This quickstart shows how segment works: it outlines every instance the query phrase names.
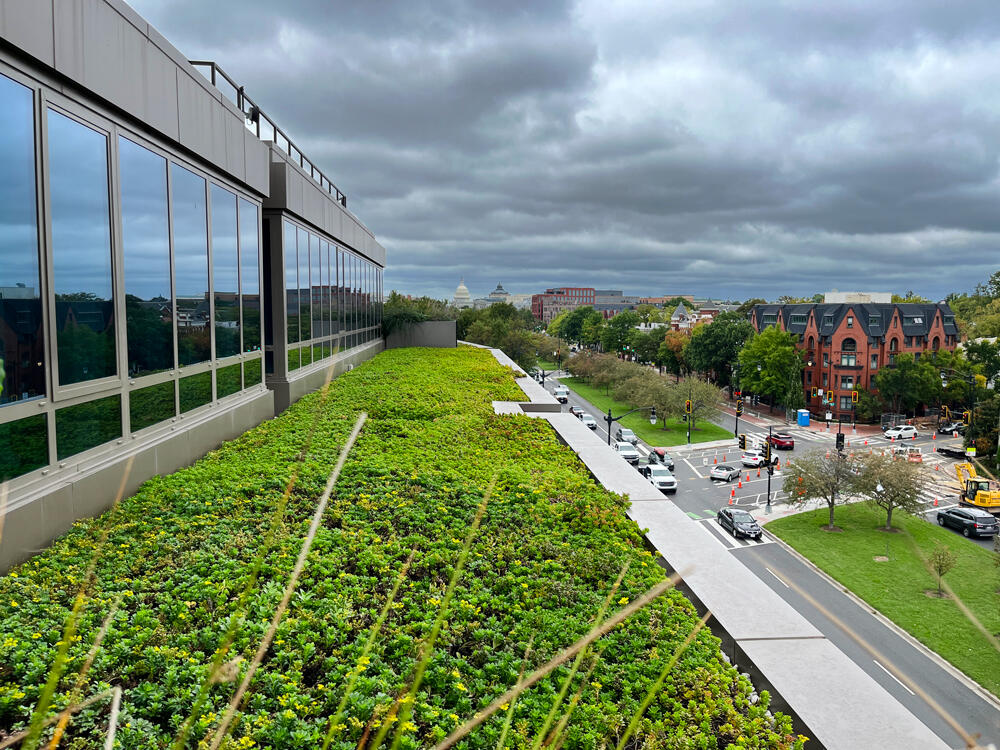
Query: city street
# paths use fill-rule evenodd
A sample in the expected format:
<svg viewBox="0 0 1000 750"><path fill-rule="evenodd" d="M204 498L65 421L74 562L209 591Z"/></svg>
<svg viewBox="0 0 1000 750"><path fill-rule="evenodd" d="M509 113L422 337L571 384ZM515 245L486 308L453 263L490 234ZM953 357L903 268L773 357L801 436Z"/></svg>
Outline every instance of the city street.
<svg viewBox="0 0 1000 750"><path fill-rule="evenodd" d="M879 654L883 662L889 662L919 685L968 731L981 733L981 738L1000 743L1000 709L888 625L873 617L871 613L778 541L765 528L762 540L734 539L715 521L718 509L731 504L748 510L765 523L769 514L766 471L740 465L741 452L734 437L731 446L683 446L667 449L674 460L678 491L666 497L711 532L715 539L820 630L846 654L952 747L960 747L959 738L921 699L906 688L822 612L794 590L796 586L836 616ZM928 432L905 442L923 449L925 482L921 494L926 502L928 521L933 522L937 509L956 504L955 461L933 452L938 445L958 443L933 439ZM836 424L830 433L791 426L774 426L773 431L792 435L795 449L775 451L781 461L771 480L771 504L775 511L783 507L782 470L788 459L813 450L834 450ZM880 435L865 437L847 433L847 450L885 450L896 445ZM603 440L608 439L601 413L570 389L568 406L579 406L598 420L597 433ZM709 479L710 468L721 463L741 470L740 479L728 483ZM766 437L767 429L740 419L740 432L759 440ZM992 544L992 540L968 540L956 533L956 543ZM638 447L644 465L651 448L640 440ZM734 417L725 414L718 422L732 429ZM551 392L558 380L550 376L544 385Z"/></svg>

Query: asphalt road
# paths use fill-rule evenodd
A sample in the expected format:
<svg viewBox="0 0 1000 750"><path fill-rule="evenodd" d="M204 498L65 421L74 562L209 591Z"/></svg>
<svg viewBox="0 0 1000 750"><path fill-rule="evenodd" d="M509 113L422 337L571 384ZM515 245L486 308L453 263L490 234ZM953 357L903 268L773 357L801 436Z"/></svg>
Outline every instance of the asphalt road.
<svg viewBox="0 0 1000 750"><path fill-rule="evenodd" d="M734 539L720 529L715 519L718 509L731 503L763 517L768 514L767 472L741 466L735 436L732 447L672 451L679 488L670 499L693 519L705 525L716 540L787 601L862 668L952 747L962 747L959 736L921 699L893 677L883 666L888 662L914 681L969 733L979 733L981 740L1000 744L1000 710L908 640L883 623L779 543L766 530L761 541ZM921 446L926 456L923 496L931 519L938 508L954 504L954 461L932 452L941 442L924 435L906 443ZM795 449L778 451L782 467L787 459L811 450L834 449L836 427L829 434L813 432L792 426L773 429L795 437ZM857 644L843 630L795 590L796 585L843 622L844 626L860 636L879 655L877 660ZM710 468L720 462L741 468L741 482L725 483L709 479ZM570 390L569 405L579 406L598 420L597 434L606 441L606 425L594 406ZM879 435L867 440L849 433L850 448L888 447L893 444ZM771 477L771 504L783 501L781 468ZM740 432L763 437L768 429L741 421ZM644 463L650 447L640 442L638 447ZM723 426L734 426L732 416L721 419ZM557 383L547 378L546 387L550 392ZM967 540L973 543L993 544L989 540ZM955 539L966 541L959 533ZM995 659L994 653L983 657Z"/></svg>

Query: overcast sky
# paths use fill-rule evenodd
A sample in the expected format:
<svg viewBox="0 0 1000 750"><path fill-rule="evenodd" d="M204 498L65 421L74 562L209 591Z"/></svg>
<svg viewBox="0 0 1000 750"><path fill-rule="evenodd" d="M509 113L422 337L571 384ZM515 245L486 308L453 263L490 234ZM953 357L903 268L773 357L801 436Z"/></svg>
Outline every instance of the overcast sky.
<svg viewBox="0 0 1000 750"><path fill-rule="evenodd" d="M553 284L620 288L629 294L690 293L718 298L774 297L830 290L916 291L932 298L970 289L1000 266L1000 97L1000 4L995 0L847 0L804 2L781 0L581 0L373 0L347 3L328 0L129 0L189 58L216 59L348 195L349 206L389 250L385 288L449 298L462 275L473 296L484 296L501 280L509 292L535 292Z"/></svg>

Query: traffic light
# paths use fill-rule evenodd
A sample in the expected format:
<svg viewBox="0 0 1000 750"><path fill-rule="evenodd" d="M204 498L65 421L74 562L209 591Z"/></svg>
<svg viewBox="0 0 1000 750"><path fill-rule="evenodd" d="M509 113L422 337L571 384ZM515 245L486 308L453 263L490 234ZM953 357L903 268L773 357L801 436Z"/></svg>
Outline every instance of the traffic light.
<svg viewBox="0 0 1000 750"><path fill-rule="evenodd" d="M971 421L971 411L963 411L962 416L962 420L964 425L970 425Z"/></svg>
<svg viewBox="0 0 1000 750"><path fill-rule="evenodd" d="M843 451L845 446L845 434L839 431L836 435L836 451Z"/></svg>
<svg viewBox="0 0 1000 750"><path fill-rule="evenodd" d="M747 436L744 434L739 434L739 445L740 449L745 450L747 446Z"/></svg>
<svg viewBox="0 0 1000 750"><path fill-rule="evenodd" d="M741 417L744 413L744 402L742 399L738 399L736 403L736 415Z"/></svg>
<svg viewBox="0 0 1000 750"><path fill-rule="evenodd" d="M734 394L737 399L740 399L741 397L741 392L740 390L736 390Z"/></svg>
<svg viewBox="0 0 1000 750"><path fill-rule="evenodd" d="M943 416L944 416L946 420L950 420L951 418L950 410L948 406L944 405L942 406Z"/></svg>
<svg viewBox="0 0 1000 750"><path fill-rule="evenodd" d="M852 403L858 403L859 393L857 390L855 390L851 392L851 397Z"/></svg>
<svg viewBox="0 0 1000 750"><path fill-rule="evenodd" d="M685 413L687 414L691 414L692 412L692 402L689 398L688 400L685 400Z"/></svg>
<svg viewBox="0 0 1000 750"><path fill-rule="evenodd" d="M765 458L766 463L770 466L771 459L771 455L772 447L770 441L765 441L763 447L763 454Z"/></svg>
<svg viewBox="0 0 1000 750"><path fill-rule="evenodd" d="M817 395L817 390L818 390L816 386L811 387L811 397L815 398Z"/></svg>

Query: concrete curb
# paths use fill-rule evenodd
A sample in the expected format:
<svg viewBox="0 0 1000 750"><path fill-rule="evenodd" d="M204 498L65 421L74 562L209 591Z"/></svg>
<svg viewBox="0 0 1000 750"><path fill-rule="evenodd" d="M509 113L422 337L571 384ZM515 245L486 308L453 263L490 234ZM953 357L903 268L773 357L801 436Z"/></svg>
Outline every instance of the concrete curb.
<svg viewBox="0 0 1000 750"><path fill-rule="evenodd" d="M843 593L857 605L872 615L879 621L933 661L953 677L964 684L998 709L1000 709L1000 699L972 678L967 675L882 613L834 578L828 574L782 539L772 531L771 535L779 545L825 580L835 588Z"/></svg>

